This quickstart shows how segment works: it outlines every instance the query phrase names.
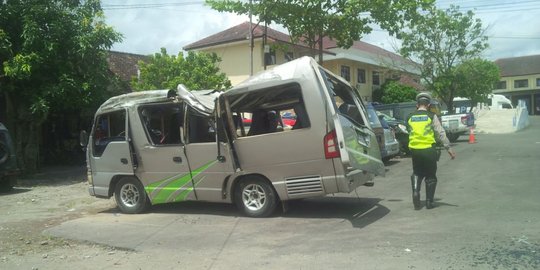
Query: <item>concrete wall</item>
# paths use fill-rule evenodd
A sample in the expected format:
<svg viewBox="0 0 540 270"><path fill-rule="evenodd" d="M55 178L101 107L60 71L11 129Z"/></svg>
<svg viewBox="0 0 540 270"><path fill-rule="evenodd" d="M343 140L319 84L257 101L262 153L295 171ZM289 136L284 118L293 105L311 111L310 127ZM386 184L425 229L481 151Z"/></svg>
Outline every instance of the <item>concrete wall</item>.
<svg viewBox="0 0 540 270"><path fill-rule="evenodd" d="M519 107L514 109L506 109L496 110L482 109L474 110L476 127L475 130L478 133L498 134L511 133L526 128L530 124L527 108Z"/></svg>

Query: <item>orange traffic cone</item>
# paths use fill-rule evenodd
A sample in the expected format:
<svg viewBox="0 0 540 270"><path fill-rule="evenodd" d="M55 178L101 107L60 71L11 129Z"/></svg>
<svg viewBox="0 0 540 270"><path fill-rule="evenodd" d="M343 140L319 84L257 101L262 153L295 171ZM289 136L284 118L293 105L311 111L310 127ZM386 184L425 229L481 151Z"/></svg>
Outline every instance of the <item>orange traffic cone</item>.
<svg viewBox="0 0 540 270"><path fill-rule="evenodd" d="M477 143L476 142L474 132L474 127L470 127L469 140L469 144Z"/></svg>

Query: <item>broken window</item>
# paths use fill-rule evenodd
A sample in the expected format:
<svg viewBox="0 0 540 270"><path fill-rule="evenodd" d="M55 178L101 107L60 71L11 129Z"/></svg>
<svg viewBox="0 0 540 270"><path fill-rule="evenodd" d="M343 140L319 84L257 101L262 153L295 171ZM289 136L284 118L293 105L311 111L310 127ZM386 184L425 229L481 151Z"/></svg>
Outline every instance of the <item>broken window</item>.
<svg viewBox="0 0 540 270"><path fill-rule="evenodd" d="M116 111L104 114L97 117L93 132L93 152L94 156L98 157L102 155L107 145L112 141L126 141L126 134L125 130L126 126L125 116L126 114L125 110Z"/></svg>
<svg viewBox="0 0 540 270"><path fill-rule="evenodd" d="M360 97L356 91L349 85L344 83L329 73L322 69L321 68L321 72L326 81L326 86L332 97L332 102L335 110L340 114L346 117L350 121L358 125L365 125L366 121L365 115L367 115L364 105Z"/></svg>
<svg viewBox="0 0 540 270"><path fill-rule="evenodd" d="M211 116L204 115L189 107L188 110L187 132L188 136L188 143L196 143L215 142L215 126L213 120Z"/></svg>
<svg viewBox="0 0 540 270"><path fill-rule="evenodd" d="M310 127L310 122L304 104L300 87L297 83L293 83L259 90L240 95L230 96L229 101L233 115L233 121L236 131L238 137L250 136L280 132L285 132Z"/></svg>
<svg viewBox="0 0 540 270"><path fill-rule="evenodd" d="M154 145L176 145L181 144L181 137L180 128L183 124L183 105L181 104L156 104L146 105L139 107L139 113L146 133L150 143Z"/></svg>

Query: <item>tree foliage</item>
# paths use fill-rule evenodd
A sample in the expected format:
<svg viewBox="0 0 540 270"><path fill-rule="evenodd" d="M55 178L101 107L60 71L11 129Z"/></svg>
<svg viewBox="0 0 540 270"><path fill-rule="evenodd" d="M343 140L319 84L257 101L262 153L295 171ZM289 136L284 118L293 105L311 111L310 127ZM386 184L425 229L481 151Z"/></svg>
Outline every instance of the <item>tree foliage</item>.
<svg viewBox="0 0 540 270"><path fill-rule="evenodd" d="M457 96L458 96L470 99L473 105L479 102L486 102L488 94L492 92L494 86L500 79L500 72L498 67L495 63L484 59L476 58L465 61L456 67L457 90Z"/></svg>
<svg viewBox="0 0 540 270"><path fill-rule="evenodd" d="M15 136L20 165L29 172L38 167L39 143L38 136L42 124L53 111L60 112L64 110L77 110L87 105L102 102L106 92L109 76L106 58L106 51L113 43L121 40L121 35L105 24L99 0L76 1L68 0L9 0L0 2L0 93L6 102L6 112L8 123Z"/></svg>
<svg viewBox="0 0 540 270"><path fill-rule="evenodd" d="M140 69L140 79L134 78L132 81L132 85L135 90L168 89L176 89L178 84L183 84L189 89L197 90L208 89L227 89L232 86L226 75L220 71L218 64L221 60L216 54L188 52L186 57L181 51L178 56L168 55L165 48L162 48L160 53L154 54L148 63L142 62L139 63Z"/></svg>
<svg viewBox="0 0 540 270"><path fill-rule="evenodd" d="M219 11L246 15L250 13L259 17L260 21L269 24L273 22L280 24L287 28L293 41L301 41L306 43L314 50L318 44L319 58L322 62L322 38L327 37L336 41L339 47L348 48L356 41L360 40L361 36L372 31L371 24L378 24L392 34L396 33L407 23L414 24L420 17L418 10L433 6L433 0L264 0L249 2L238 0L206 0L207 4Z"/></svg>
<svg viewBox="0 0 540 270"><path fill-rule="evenodd" d="M403 102L414 101L417 93L416 89L410 86L404 85L396 81L389 81L381 87L382 92L382 96L381 101L386 104L389 104Z"/></svg>
<svg viewBox="0 0 540 270"><path fill-rule="evenodd" d="M408 31L404 31L400 36L402 40L401 54L421 63L422 78L429 89L447 105L449 111L453 111L453 99L458 93L460 85L456 67L467 60L478 57L488 46L487 40L480 19L475 19L472 10L462 14L457 6L453 6L445 10L433 9L414 25L409 25Z"/></svg>

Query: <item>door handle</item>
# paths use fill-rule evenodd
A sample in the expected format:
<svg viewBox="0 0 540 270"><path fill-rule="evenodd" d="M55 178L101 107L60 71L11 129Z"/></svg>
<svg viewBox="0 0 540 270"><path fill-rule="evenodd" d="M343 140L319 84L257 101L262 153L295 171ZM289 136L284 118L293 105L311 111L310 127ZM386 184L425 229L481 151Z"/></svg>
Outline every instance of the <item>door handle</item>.
<svg viewBox="0 0 540 270"><path fill-rule="evenodd" d="M124 164L128 164L128 162L127 158L121 158L121 163Z"/></svg>
<svg viewBox="0 0 540 270"><path fill-rule="evenodd" d="M182 158L177 156L178 157L173 157L173 161L176 163L182 163Z"/></svg>

